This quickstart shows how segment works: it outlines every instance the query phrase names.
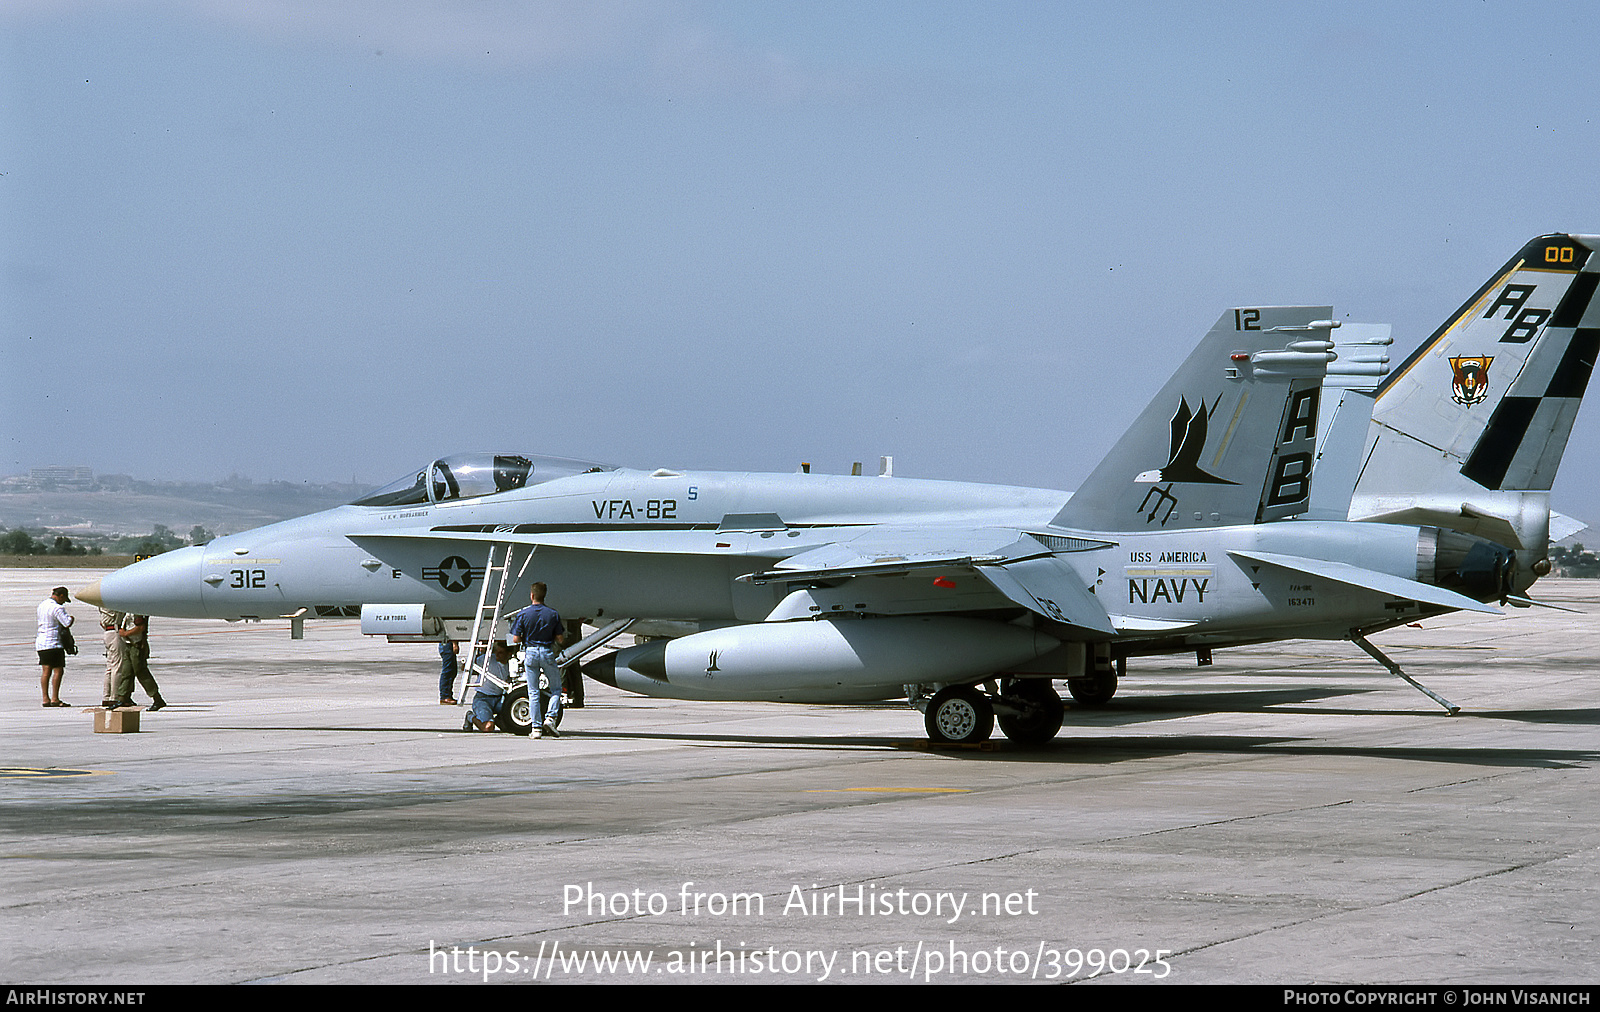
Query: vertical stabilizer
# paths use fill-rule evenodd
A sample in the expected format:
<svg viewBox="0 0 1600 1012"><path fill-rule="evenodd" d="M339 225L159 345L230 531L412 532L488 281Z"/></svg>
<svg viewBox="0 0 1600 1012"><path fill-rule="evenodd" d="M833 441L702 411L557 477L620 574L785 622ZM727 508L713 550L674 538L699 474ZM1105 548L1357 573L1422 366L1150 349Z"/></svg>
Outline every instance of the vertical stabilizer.
<svg viewBox="0 0 1600 1012"><path fill-rule="evenodd" d="M1309 498L1322 382L1332 355L1330 307L1258 307L1227 310L1195 350L1054 519L1056 526L1105 531L1162 530L1262 522L1305 512Z"/></svg>
<svg viewBox="0 0 1600 1012"><path fill-rule="evenodd" d="M1350 509L1349 518L1437 524L1494 538L1512 547L1543 550L1548 497L1600 346L1600 311L1593 296L1600 281L1600 237L1554 234L1530 241L1379 386L1366 450Z"/></svg>
<svg viewBox="0 0 1600 1012"><path fill-rule="evenodd" d="M1314 486L1307 519L1346 520L1356 481L1365 453L1375 390L1390 368L1388 349L1393 342L1390 324L1345 323L1337 330L1334 348L1336 359L1329 367L1324 384L1318 427Z"/></svg>

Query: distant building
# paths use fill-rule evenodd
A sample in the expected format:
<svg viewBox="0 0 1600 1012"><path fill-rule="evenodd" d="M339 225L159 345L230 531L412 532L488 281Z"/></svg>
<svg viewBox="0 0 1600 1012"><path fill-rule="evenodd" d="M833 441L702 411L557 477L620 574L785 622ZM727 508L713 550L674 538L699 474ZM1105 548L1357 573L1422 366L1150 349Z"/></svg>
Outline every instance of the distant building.
<svg viewBox="0 0 1600 1012"><path fill-rule="evenodd" d="M94 482L94 475L92 469L87 467L73 467L54 465L46 467L34 467L30 469L29 478L34 482L76 483L89 484Z"/></svg>

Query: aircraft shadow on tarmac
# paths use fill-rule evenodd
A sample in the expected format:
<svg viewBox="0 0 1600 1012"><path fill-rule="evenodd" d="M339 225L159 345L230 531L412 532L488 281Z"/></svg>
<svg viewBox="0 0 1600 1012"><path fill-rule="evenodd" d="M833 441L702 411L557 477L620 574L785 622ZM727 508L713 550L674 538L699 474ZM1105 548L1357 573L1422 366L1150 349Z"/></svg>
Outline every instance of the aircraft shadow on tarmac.
<svg viewBox="0 0 1600 1012"><path fill-rule="evenodd" d="M970 760L1095 765L1182 754L1348 756L1503 767L1570 768L1600 760L1598 749L1439 747L1315 744L1309 738L1287 735L1190 734L1107 737L1095 730L1208 714L1271 714L1351 717L1416 716L1428 712L1426 707L1395 709L1318 706L1315 701L1363 694L1371 689L1308 687L1172 694L1126 695L1104 708L1069 707L1062 735L1040 745L1018 745L1002 738L976 745L936 744L919 735L772 735L654 730L627 731L573 727L562 730L562 738L578 742L641 741L724 747L917 751ZM1506 720L1548 724L1594 724L1600 721L1600 708L1566 710L1464 711L1453 717L1439 711L1428 715L1441 721ZM438 732L438 727L344 727L284 727L295 732ZM903 702L830 706L846 727L851 712L905 711Z"/></svg>
<svg viewBox="0 0 1600 1012"><path fill-rule="evenodd" d="M729 735L627 732L572 732L563 736L573 738L645 740L718 746L741 745L762 748L841 748L915 750L970 761L1045 762L1075 765L1099 765L1139 759L1189 754L1343 756L1453 763L1483 766L1554 769L1579 767L1600 760L1600 749L1511 749L1456 747L1351 746L1296 744L1307 740L1284 736L1203 735L1119 737L1072 737L1065 729L1061 736L1043 745L1018 746L1002 739L979 745L959 746L936 744L920 739L851 736L827 737Z"/></svg>
<svg viewBox="0 0 1600 1012"><path fill-rule="evenodd" d="M1102 726L1200 714L1251 713L1364 716L1401 716L1425 713L1443 718L1447 716L1419 696L1415 707L1387 708L1309 706L1312 701L1362 695L1371 689L1298 688L1173 694L1120 695L1114 704L1104 709L1068 708L1067 725L1092 718L1095 725ZM1600 708L1529 710L1473 710L1468 703L1456 717L1463 718L1513 720L1535 723L1564 724L1600 724Z"/></svg>

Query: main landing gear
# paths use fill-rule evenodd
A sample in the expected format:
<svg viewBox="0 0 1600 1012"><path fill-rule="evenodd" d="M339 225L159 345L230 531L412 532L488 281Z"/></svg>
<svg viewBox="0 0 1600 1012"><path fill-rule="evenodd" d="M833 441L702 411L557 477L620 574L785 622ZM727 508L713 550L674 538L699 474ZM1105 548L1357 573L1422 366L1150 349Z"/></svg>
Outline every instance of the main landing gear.
<svg viewBox="0 0 1600 1012"><path fill-rule="evenodd" d="M1053 738L1061 728L1065 707L1049 679L1006 679L997 695L991 697L972 685L951 685L939 690L928 701L924 712L926 732L932 741L944 743L976 743L988 740L992 735L997 715L1002 733L1018 744L1040 744Z"/></svg>
<svg viewBox="0 0 1600 1012"><path fill-rule="evenodd" d="M1054 738L1062 726L1065 708L1061 699L1056 693L1050 680L1036 679L1018 679L1009 681L1001 704L1012 712L1001 712L998 717L1001 728L1007 738L1019 744L1041 744Z"/></svg>
<svg viewBox="0 0 1600 1012"><path fill-rule="evenodd" d="M1067 686L1070 694L1077 703L1087 707L1095 707L1102 706L1109 702L1115 694L1120 678L1126 675L1126 658L1117 658L1114 672L1108 667L1096 670L1081 677L1068 679Z"/></svg>
<svg viewBox="0 0 1600 1012"><path fill-rule="evenodd" d="M533 712L528 695L528 686L524 683L519 683L512 688L495 720L496 727L514 734L524 736L529 735L533 729ZM565 714L565 708L556 717L554 724L558 729Z"/></svg>
<svg viewBox="0 0 1600 1012"><path fill-rule="evenodd" d="M495 717L496 726L517 735L526 736L530 734L533 726L531 708L526 684L516 685L508 694L500 712Z"/></svg>
<svg viewBox="0 0 1600 1012"><path fill-rule="evenodd" d="M976 743L988 740L994 729L994 712L987 696L971 685L953 685L940 690L929 701L924 714L927 733L932 741L948 743Z"/></svg>

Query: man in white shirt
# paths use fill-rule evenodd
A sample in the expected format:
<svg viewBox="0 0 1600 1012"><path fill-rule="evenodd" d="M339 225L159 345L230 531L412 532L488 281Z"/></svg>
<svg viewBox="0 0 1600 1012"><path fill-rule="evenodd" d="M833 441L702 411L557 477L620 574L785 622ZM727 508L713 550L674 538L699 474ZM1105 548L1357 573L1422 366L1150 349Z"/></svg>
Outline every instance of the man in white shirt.
<svg viewBox="0 0 1600 1012"><path fill-rule="evenodd" d="M70 705L59 699L59 691L65 668L66 647L71 635L68 631L74 620L63 606L71 600L67 587L55 587L49 598L39 604L37 610L36 648L41 666L41 690L44 707L66 707Z"/></svg>

